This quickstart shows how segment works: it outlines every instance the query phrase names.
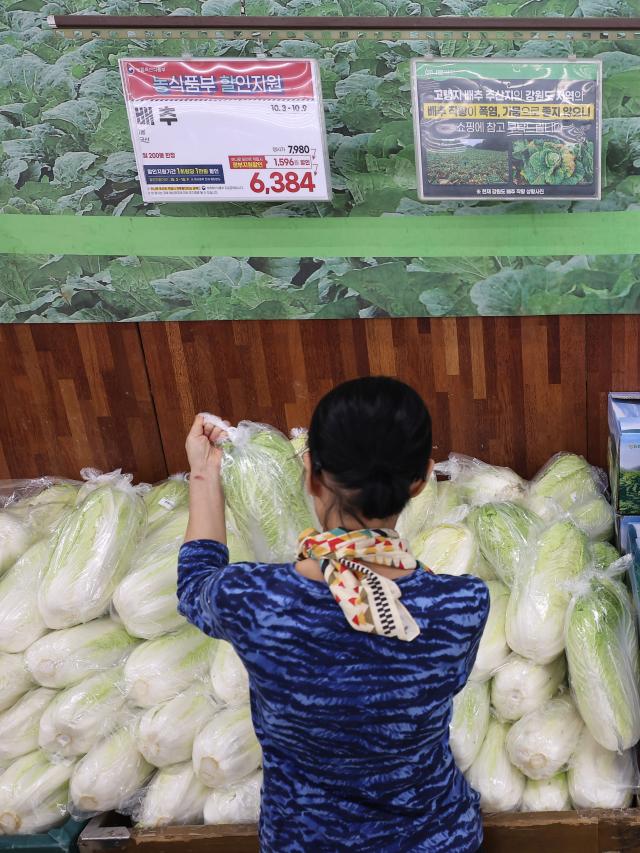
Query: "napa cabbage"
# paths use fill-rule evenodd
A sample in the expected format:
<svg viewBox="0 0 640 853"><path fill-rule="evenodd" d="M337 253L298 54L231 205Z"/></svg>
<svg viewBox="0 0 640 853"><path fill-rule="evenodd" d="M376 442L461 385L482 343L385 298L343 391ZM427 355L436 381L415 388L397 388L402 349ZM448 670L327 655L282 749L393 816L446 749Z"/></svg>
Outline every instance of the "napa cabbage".
<svg viewBox="0 0 640 853"><path fill-rule="evenodd" d="M574 596L567 619L566 649L570 678L577 706L592 736L607 750L621 751L634 747L640 738L640 664L635 619L629 595L620 582L601 575L596 575L585 581L583 588Z"/></svg>
<svg viewBox="0 0 640 853"><path fill-rule="evenodd" d="M154 827L202 823L205 803L211 792L196 776L191 761L172 765L158 771L153 778L147 790L137 817L139 825L146 827Z"/></svg>
<svg viewBox="0 0 640 853"><path fill-rule="evenodd" d="M0 714L0 762L5 763L38 749L38 741L40 717L55 695L55 690L43 688L35 688L24 695L10 708Z"/></svg>
<svg viewBox="0 0 640 853"><path fill-rule="evenodd" d="M570 696L566 694L554 698L535 710L530 712L512 725L506 740L507 753L511 762L530 779L539 780L548 779L568 768L570 760L576 748L583 729L583 723Z"/></svg>
<svg viewBox="0 0 640 853"><path fill-rule="evenodd" d="M471 511L467 519L468 525L475 534L481 553L492 566L500 579L510 587L519 572L527 544L536 531L540 520L535 514L512 502L485 503Z"/></svg>
<svg viewBox="0 0 640 853"><path fill-rule="evenodd" d="M23 651L48 631L38 607L38 587L40 576L48 564L52 549L49 539L44 538L30 546L6 573L0 579L0 651L16 653Z"/></svg>
<svg viewBox="0 0 640 853"><path fill-rule="evenodd" d="M510 650L506 642L505 629L505 620L509 597L509 590L499 581L489 581L485 583L489 591L490 603L489 615L480 642L474 666L470 675L470 679L479 682L488 680L509 658Z"/></svg>
<svg viewBox="0 0 640 853"><path fill-rule="evenodd" d="M416 550L414 544L432 523L432 517L437 501L438 494L437 487L437 481L435 475L431 475L420 494L410 500L404 508L397 521L396 528L400 536L408 542L412 550Z"/></svg>
<svg viewBox="0 0 640 853"><path fill-rule="evenodd" d="M415 557L432 571L438 574L460 575L469 574L477 559L477 548L473 534L467 527L461 524L441 524L431 528L421 535L414 541L412 549Z"/></svg>
<svg viewBox="0 0 640 853"><path fill-rule="evenodd" d="M571 810L572 806L568 785L566 773L559 773L549 779L541 780L527 780L522 801L522 810L529 812L560 811Z"/></svg>
<svg viewBox="0 0 640 853"><path fill-rule="evenodd" d="M204 808L204 818L205 824L213 825L244 824L255 824L259 821L262 780L262 775L261 771L256 772L235 784L219 790L213 791L206 800Z"/></svg>
<svg viewBox="0 0 640 853"><path fill-rule="evenodd" d="M604 749L585 728L572 759L567 776L570 795L575 808L598 808L613 809L630 807L639 782L636 759L633 750L627 750L621 753Z"/></svg>
<svg viewBox="0 0 640 853"><path fill-rule="evenodd" d="M47 831L62 824L67 818L68 784L74 764L66 763L51 763L42 751L38 750L19 758L8 767L0 777L0 833L8 835L21 834L35 834Z"/></svg>
<svg viewBox="0 0 640 853"><path fill-rule="evenodd" d="M506 742L509 726L493 718L489 724L488 731L477 757L466 775L469 783L480 795L480 805L484 812L502 812L518 810L521 804L525 787L525 776L510 762L506 748Z"/></svg>
<svg viewBox="0 0 640 853"><path fill-rule="evenodd" d="M192 755L195 772L202 782L212 788L233 784L260 767L262 757L261 750L253 729L249 706L243 706L238 708L226 708L218 712L211 721L195 738Z"/></svg>
<svg viewBox="0 0 640 853"><path fill-rule="evenodd" d="M244 665L231 645L224 641L220 641L215 649L210 671L211 681L214 693L221 703L233 706L247 703L249 699L249 683L248 674Z"/></svg>
<svg viewBox="0 0 640 853"><path fill-rule="evenodd" d="M509 721L515 721L539 707L555 695L566 676L566 665L564 656L560 656L549 664L540 665L513 653L494 675L491 687L491 699L493 707L500 718Z"/></svg>
<svg viewBox="0 0 640 853"><path fill-rule="evenodd" d="M24 655L19 653L11 654L0 652L0 712L9 708L22 696L36 684L25 666Z"/></svg>
<svg viewBox="0 0 640 853"><path fill-rule="evenodd" d="M137 743L141 753L149 762L157 767L162 767L183 762L191 759L194 740L196 736L213 717L217 709L216 704L206 692L203 685L196 685L164 703L146 711L138 722Z"/></svg>
<svg viewBox="0 0 640 853"><path fill-rule="evenodd" d="M453 711L449 731L451 749L458 768L463 772L467 771L477 757L488 729L490 717L490 710L489 687L487 683L477 683L469 681L465 686L453 699Z"/></svg>

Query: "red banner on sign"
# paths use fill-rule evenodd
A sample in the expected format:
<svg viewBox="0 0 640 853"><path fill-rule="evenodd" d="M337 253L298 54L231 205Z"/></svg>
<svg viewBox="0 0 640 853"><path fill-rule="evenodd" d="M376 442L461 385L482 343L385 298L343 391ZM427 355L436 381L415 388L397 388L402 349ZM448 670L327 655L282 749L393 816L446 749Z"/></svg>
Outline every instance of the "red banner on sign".
<svg viewBox="0 0 640 853"><path fill-rule="evenodd" d="M313 81L311 64L307 61L263 60L212 61L208 60L123 60L123 76L127 100L150 99L178 99L182 100L233 99L313 98Z"/></svg>

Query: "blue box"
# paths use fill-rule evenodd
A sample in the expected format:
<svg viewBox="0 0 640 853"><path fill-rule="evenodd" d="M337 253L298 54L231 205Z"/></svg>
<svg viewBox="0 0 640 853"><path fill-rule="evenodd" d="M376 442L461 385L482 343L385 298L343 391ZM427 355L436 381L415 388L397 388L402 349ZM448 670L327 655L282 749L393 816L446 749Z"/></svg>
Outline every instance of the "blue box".
<svg viewBox="0 0 640 853"><path fill-rule="evenodd" d="M62 826L46 833L31 835L14 835L0 836L0 851L24 851L24 853L77 853L77 844L78 838L87 821L80 822L70 819Z"/></svg>
<svg viewBox="0 0 640 853"><path fill-rule="evenodd" d="M609 392L608 400L609 444L608 442L609 474L613 505L616 512L623 516L631 516L640 515L640 392Z"/></svg>

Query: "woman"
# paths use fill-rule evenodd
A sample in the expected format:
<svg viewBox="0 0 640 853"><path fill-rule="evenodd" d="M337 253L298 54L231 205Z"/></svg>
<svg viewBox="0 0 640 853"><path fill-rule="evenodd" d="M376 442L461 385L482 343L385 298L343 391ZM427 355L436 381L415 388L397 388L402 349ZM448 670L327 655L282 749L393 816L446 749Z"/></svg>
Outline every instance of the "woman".
<svg viewBox="0 0 640 853"><path fill-rule="evenodd" d="M261 853L471 853L479 849L482 838L478 799L454 764L447 737L453 697L464 686L473 664L488 611L488 591L480 579L432 574L411 556L393 528L404 505L421 491L432 471L430 415L418 394L407 385L389 378L363 378L340 385L322 399L312 417L305 456L306 482L323 532L307 532L301 539L299 560L291 565L228 564L218 442L223 434L197 417L186 443L191 468L189 525L179 561L179 610L208 635L232 642L249 673L254 727L263 749L264 776L260 830Z"/></svg>

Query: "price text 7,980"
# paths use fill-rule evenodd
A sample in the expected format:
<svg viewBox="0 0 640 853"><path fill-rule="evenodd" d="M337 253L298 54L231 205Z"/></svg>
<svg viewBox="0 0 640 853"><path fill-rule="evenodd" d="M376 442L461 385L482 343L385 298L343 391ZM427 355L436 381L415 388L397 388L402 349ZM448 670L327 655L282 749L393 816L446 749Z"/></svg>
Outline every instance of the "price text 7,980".
<svg viewBox="0 0 640 853"><path fill-rule="evenodd" d="M306 190L312 193L315 188L313 177L311 172L306 172L301 176L294 172L288 172L284 173L275 171L263 179L258 172L253 173L250 183L250 189L255 193L295 193Z"/></svg>

